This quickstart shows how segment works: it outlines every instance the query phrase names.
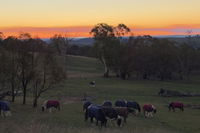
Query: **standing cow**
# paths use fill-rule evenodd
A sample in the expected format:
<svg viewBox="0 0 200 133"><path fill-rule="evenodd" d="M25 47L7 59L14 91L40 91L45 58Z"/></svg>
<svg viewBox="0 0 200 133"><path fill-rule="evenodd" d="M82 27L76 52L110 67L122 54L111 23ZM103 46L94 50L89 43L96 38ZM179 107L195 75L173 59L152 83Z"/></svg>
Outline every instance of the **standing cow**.
<svg viewBox="0 0 200 133"><path fill-rule="evenodd" d="M116 109L111 107L102 106L103 111L106 117L107 118L112 122L116 120L118 126L121 126L121 122L122 120L120 115L118 115L118 113Z"/></svg>
<svg viewBox="0 0 200 133"><path fill-rule="evenodd" d="M130 113L135 113L135 110L137 110L140 114L141 110L140 106L137 102L131 101L127 101L127 106L129 110Z"/></svg>
<svg viewBox="0 0 200 133"><path fill-rule="evenodd" d="M0 101L0 112L2 117L4 117L11 116L10 105L11 104L7 101Z"/></svg>
<svg viewBox="0 0 200 133"><path fill-rule="evenodd" d="M47 102L46 100L42 106L42 111L44 111L48 109L50 113L52 112L52 108L54 108L58 110L60 110L60 102L56 100L47 100Z"/></svg>
<svg viewBox="0 0 200 133"><path fill-rule="evenodd" d="M128 118L129 111L127 107L116 107L114 108L117 112L118 116L120 116L120 119L122 117L124 119L123 122L126 123L126 119Z"/></svg>
<svg viewBox="0 0 200 133"><path fill-rule="evenodd" d="M175 108L179 108L180 110L184 111L184 107L183 103L179 102L171 102L168 107L170 112L172 108L173 112L175 112Z"/></svg>
<svg viewBox="0 0 200 133"><path fill-rule="evenodd" d="M157 111L155 106L151 104L146 104L143 106L143 110L145 118L149 117L153 117L153 113L154 115Z"/></svg>
<svg viewBox="0 0 200 133"><path fill-rule="evenodd" d="M86 109L85 116L85 121L89 120L87 119L90 118L91 124L93 122L93 118L97 119L96 120L96 125L98 125L98 121L102 122L101 123L101 127L104 126L106 127L107 120L104 112L102 108L102 106L95 105L91 105Z"/></svg>

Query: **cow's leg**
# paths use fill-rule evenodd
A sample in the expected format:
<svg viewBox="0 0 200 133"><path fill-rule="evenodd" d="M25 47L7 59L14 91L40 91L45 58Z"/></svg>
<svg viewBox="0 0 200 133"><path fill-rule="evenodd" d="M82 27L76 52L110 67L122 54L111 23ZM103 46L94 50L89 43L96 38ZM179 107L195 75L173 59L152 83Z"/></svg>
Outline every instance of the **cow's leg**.
<svg viewBox="0 0 200 133"><path fill-rule="evenodd" d="M52 107L50 107L49 110L50 113L52 113Z"/></svg>
<svg viewBox="0 0 200 133"><path fill-rule="evenodd" d="M173 112L175 112L175 108L173 107L172 106Z"/></svg>
<svg viewBox="0 0 200 133"><path fill-rule="evenodd" d="M93 123L93 117L90 117L90 122Z"/></svg>
<svg viewBox="0 0 200 133"><path fill-rule="evenodd" d="M153 117L153 112L150 112L150 117Z"/></svg>
<svg viewBox="0 0 200 133"><path fill-rule="evenodd" d="M6 117L6 111L3 111L2 109L2 117Z"/></svg>
<svg viewBox="0 0 200 133"><path fill-rule="evenodd" d="M4 117L3 112L3 110L1 110L0 114L1 112L1 117Z"/></svg>
<svg viewBox="0 0 200 133"><path fill-rule="evenodd" d="M124 123L126 123L126 119L127 117L125 115L124 119Z"/></svg>
<svg viewBox="0 0 200 133"><path fill-rule="evenodd" d="M145 110L144 113L145 118L146 118L147 112Z"/></svg>
<svg viewBox="0 0 200 133"><path fill-rule="evenodd" d="M8 111L4 111L5 115L5 117L8 117Z"/></svg>
<svg viewBox="0 0 200 133"><path fill-rule="evenodd" d="M107 120L105 119L104 124L105 128L107 124Z"/></svg>
<svg viewBox="0 0 200 133"><path fill-rule="evenodd" d="M85 114L85 121L87 121L88 117L88 111L86 109Z"/></svg>
<svg viewBox="0 0 200 133"><path fill-rule="evenodd" d="M96 126L98 126L98 120L96 120ZM102 123L101 121L101 125L102 127Z"/></svg>
<svg viewBox="0 0 200 133"><path fill-rule="evenodd" d="M11 111L6 112L8 113L8 116L12 116Z"/></svg>
<svg viewBox="0 0 200 133"><path fill-rule="evenodd" d="M180 110L183 111L184 111L183 107L180 107Z"/></svg>
<svg viewBox="0 0 200 133"><path fill-rule="evenodd" d="M149 117L148 116L148 112L146 110L144 114L145 118Z"/></svg>

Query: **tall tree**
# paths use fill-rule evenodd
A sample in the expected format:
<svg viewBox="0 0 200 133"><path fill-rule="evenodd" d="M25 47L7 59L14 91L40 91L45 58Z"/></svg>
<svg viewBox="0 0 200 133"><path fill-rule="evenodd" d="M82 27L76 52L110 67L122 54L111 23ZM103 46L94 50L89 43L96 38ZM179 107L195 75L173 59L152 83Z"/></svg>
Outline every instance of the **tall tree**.
<svg viewBox="0 0 200 133"><path fill-rule="evenodd" d="M130 32L130 30L126 25L122 24L120 24L116 27L103 23L99 23L92 29L90 33L94 36L95 43L94 45L96 50L97 56L100 60L104 66L104 77L108 77L109 76L109 72L111 68L114 64L118 63L115 61L117 61L115 57L117 56L120 45L120 37L124 36L126 33Z"/></svg>

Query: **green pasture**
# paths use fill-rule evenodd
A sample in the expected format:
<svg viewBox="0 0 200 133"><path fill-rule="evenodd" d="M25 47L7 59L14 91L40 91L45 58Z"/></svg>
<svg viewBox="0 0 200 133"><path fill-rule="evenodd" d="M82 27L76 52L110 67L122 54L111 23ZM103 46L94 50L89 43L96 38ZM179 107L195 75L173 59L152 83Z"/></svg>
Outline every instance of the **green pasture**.
<svg viewBox="0 0 200 133"><path fill-rule="evenodd" d="M127 132L148 133L152 132L159 133L157 132L166 133L173 132L180 133L200 133L200 109L185 108L184 113L179 110L175 112L169 112L167 106L168 103L172 101L180 101L186 104L200 104L200 97L161 97L157 95L160 88L175 90L186 92L200 93L200 81L197 76L189 81L152 81L130 80L123 80L116 78L105 78L101 77L104 68L101 66L100 62L93 58L69 56L67 65L68 71L68 79L64 82L53 89L46 92L39 100L39 104L37 108L32 108L32 98L30 94L27 105L21 105L22 98L18 96L15 103L11 103L12 117L4 118L0 118L0 133L9 132L7 133L25 132L23 129L34 127L34 125L48 125L49 129L56 127L67 129L79 129L79 132L86 130L85 132L100 132L105 130L87 122L84 122L84 114L82 110L82 100L85 95L92 99L93 103L100 104L105 100L110 100L113 102L118 99L123 99L136 101L141 105L149 103L154 104L158 110L154 117L146 119L142 113L137 116L130 115L126 124L122 127L118 127L108 123L108 127L109 132L113 131L118 132ZM47 99L57 99L61 101L62 105L61 111L55 111L52 113L41 112L41 103ZM88 83L94 80L96 81L96 87L90 87Z"/></svg>

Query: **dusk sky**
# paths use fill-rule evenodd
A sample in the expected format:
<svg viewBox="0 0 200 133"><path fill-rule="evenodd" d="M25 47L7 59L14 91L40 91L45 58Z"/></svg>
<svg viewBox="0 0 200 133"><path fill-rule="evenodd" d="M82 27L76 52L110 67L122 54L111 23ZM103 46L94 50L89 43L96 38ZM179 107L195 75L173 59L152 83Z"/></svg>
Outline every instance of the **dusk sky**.
<svg viewBox="0 0 200 133"><path fill-rule="evenodd" d="M71 37L81 37L90 36L89 32L94 25L98 23L107 23L112 25L116 25L120 23L123 23L130 27L135 35L142 35L146 34L155 35L186 35L188 30L192 30L192 34L200 34L200 0L0 0L0 32L3 32L6 36L11 35L16 35L22 32L28 32L35 36L46 38L51 36L54 34L66 34Z"/></svg>

